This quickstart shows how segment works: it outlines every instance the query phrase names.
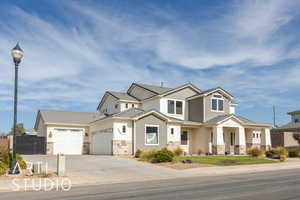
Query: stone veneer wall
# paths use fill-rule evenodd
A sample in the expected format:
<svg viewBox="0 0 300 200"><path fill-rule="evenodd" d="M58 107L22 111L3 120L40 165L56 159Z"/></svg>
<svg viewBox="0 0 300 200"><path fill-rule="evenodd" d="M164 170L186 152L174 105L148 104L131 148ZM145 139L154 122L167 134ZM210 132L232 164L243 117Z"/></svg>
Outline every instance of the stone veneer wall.
<svg viewBox="0 0 300 200"><path fill-rule="evenodd" d="M131 141L123 140L113 140L113 155L132 155L132 143Z"/></svg>
<svg viewBox="0 0 300 200"><path fill-rule="evenodd" d="M225 145L213 145L212 148L212 153L218 155L224 155L225 153Z"/></svg>
<svg viewBox="0 0 300 200"><path fill-rule="evenodd" d="M234 152L235 154L240 155L245 155L246 153L246 146L244 145L235 145Z"/></svg>

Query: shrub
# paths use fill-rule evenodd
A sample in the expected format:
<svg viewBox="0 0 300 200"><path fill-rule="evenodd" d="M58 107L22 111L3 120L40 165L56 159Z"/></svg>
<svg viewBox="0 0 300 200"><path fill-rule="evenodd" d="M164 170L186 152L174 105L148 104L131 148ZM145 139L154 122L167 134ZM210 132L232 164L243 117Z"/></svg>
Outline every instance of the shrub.
<svg viewBox="0 0 300 200"><path fill-rule="evenodd" d="M286 158L287 152L285 148L281 147L275 147L277 148L272 148L272 149L266 152L266 156L270 158L276 158L281 160L279 161L284 161Z"/></svg>
<svg viewBox="0 0 300 200"><path fill-rule="evenodd" d="M203 153L202 149L198 149L197 152L198 155L201 155Z"/></svg>
<svg viewBox="0 0 300 200"><path fill-rule="evenodd" d="M173 150L173 151L176 156L179 156L183 154L183 150L179 147L178 147Z"/></svg>
<svg viewBox="0 0 300 200"><path fill-rule="evenodd" d="M9 166L4 163L5 162L0 161L0 175L2 175L6 173L8 167Z"/></svg>
<svg viewBox="0 0 300 200"><path fill-rule="evenodd" d="M263 155L264 154L263 150L259 149L261 148L255 147L253 148L251 148L247 150L247 154L253 157L259 157Z"/></svg>
<svg viewBox="0 0 300 200"><path fill-rule="evenodd" d="M286 155L280 155L280 162L284 162L286 159Z"/></svg>
<svg viewBox="0 0 300 200"><path fill-rule="evenodd" d="M11 151L4 149L6 150L1 149L3 150L0 150L0 161L4 163L6 166L10 167L12 156L10 152ZM26 169L27 167L26 163L23 159L21 155L17 154L16 155L16 159L19 164L20 168L22 169Z"/></svg>
<svg viewBox="0 0 300 200"><path fill-rule="evenodd" d="M144 161L152 161L154 157L154 156L157 152L157 150L153 149L145 152L142 152L140 155L140 159Z"/></svg>
<svg viewBox="0 0 300 200"><path fill-rule="evenodd" d="M26 162L24 161L22 156L18 154L16 156L17 163L18 162L21 169L26 169L27 167Z"/></svg>
<svg viewBox="0 0 300 200"><path fill-rule="evenodd" d="M288 151L288 156L294 158L295 157L299 157L299 153L300 153L299 149L292 149Z"/></svg>
<svg viewBox="0 0 300 200"><path fill-rule="evenodd" d="M164 148L159 151L157 151L154 155L153 159L150 161L154 163L167 162L172 162L174 157L174 153L166 148Z"/></svg>
<svg viewBox="0 0 300 200"><path fill-rule="evenodd" d="M142 151L138 149L135 154L135 158L140 158L140 157L143 152Z"/></svg>

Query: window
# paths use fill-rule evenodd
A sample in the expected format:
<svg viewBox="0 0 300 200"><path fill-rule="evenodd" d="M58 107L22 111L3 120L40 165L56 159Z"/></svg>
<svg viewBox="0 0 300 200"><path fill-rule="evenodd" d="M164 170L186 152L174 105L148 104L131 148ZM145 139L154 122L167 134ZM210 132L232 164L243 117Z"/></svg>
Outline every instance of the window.
<svg viewBox="0 0 300 200"><path fill-rule="evenodd" d="M182 102L180 101L176 101L176 114L182 114Z"/></svg>
<svg viewBox="0 0 300 200"><path fill-rule="evenodd" d="M134 108L134 104L132 104L132 108Z"/></svg>
<svg viewBox="0 0 300 200"><path fill-rule="evenodd" d="M299 119L294 119L294 122L297 123L299 122Z"/></svg>
<svg viewBox="0 0 300 200"><path fill-rule="evenodd" d="M126 103L125 106L126 110L128 107L128 103Z"/></svg>
<svg viewBox="0 0 300 200"><path fill-rule="evenodd" d="M126 133L126 126L124 124L122 127L122 132L125 133Z"/></svg>
<svg viewBox="0 0 300 200"><path fill-rule="evenodd" d="M232 133L232 131L230 135L231 137L231 146L235 145L234 144L235 137L235 133Z"/></svg>
<svg viewBox="0 0 300 200"><path fill-rule="evenodd" d="M146 144L151 145L158 145L158 126L146 126Z"/></svg>
<svg viewBox="0 0 300 200"><path fill-rule="evenodd" d="M211 143L213 143L213 133L212 131L210 137Z"/></svg>
<svg viewBox="0 0 300 200"><path fill-rule="evenodd" d="M171 133L173 136L174 132L174 128L171 128Z"/></svg>
<svg viewBox="0 0 300 200"><path fill-rule="evenodd" d="M118 107L118 104L115 104L115 109L119 108Z"/></svg>
<svg viewBox="0 0 300 200"><path fill-rule="evenodd" d="M170 114L174 114L174 101L172 100L168 100L168 113Z"/></svg>
<svg viewBox="0 0 300 200"><path fill-rule="evenodd" d="M187 145L188 141L188 135L187 131L183 131L181 134L181 145Z"/></svg>
<svg viewBox="0 0 300 200"><path fill-rule="evenodd" d="M183 114L183 103L182 101L168 100L168 113L171 114Z"/></svg>
<svg viewBox="0 0 300 200"><path fill-rule="evenodd" d="M224 101L221 95L220 95L217 94L213 95L211 103L211 109L214 111L224 111Z"/></svg>
<svg viewBox="0 0 300 200"><path fill-rule="evenodd" d="M253 133L253 138L255 138L255 133Z"/></svg>

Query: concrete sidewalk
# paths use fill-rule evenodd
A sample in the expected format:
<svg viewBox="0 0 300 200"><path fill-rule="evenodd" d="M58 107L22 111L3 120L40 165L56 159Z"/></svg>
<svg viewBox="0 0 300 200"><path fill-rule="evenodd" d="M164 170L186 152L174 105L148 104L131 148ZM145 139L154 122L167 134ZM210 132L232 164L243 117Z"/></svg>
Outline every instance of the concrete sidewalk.
<svg viewBox="0 0 300 200"><path fill-rule="evenodd" d="M171 169L155 165L155 167L161 168L168 171L168 173L158 174L154 177L152 173L148 174L146 171L144 175L139 174L137 177L131 174L124 174L120 173L110 177L106 176L101 177L97 176L89 176L88 173L79 176L79 174L70 174L67 178L72 182L72 187L82 185L94 185L103 184L122 183L137 182L141 181L158 180L179 178L209 176L237 174L250 173L259 172L280 170L295 169L300 168L300 162L287 162L283 163L269 164L249 165L231 166L222 167L224 166L209 167L195 168L183 170L179 170ZM21 191L25 190L24 179L19 179L13 183L13 177L9 178L0 178L0 192L7 191L13 191L13 189L17 189L16 186L16 182L18 183ZM48 180L56 181L56 178L51 178ZM64 179L59 177L58 181L62 181ZM49 181L45 184L51 183ZM38 182L37 178L35 181Z"/></svg>

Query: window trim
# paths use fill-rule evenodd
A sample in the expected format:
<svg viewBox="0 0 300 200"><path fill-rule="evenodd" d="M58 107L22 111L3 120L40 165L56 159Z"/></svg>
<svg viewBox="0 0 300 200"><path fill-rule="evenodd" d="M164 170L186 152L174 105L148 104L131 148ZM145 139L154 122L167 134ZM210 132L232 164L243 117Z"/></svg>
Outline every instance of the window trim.
<svg viewBox="0 0 300 200"><path fill-rule="evenodd" d="M160 128L159 130L159 125L149 124L145 124L145 127L144 134L145 132L144 137L145 137L144 141L144 145L149 146L158 146L160 142L159 138L159 134ZM147 127L157 127L157 144L147 144L147 134L146 129L147 131Z"/></svg>
<svg viewBox="0 0 300 200"><path fill-rule="evenodd" d="M211 99L211 104L210 108L212 112L225 112L224 109L224 101L225 103L224 98L223 96L217 93L213 93ZM217 110L214 110L213 107L213 100L216 100L217 102ZM219 101L222 101L223 103L223 110L219 110ZM222 96L223 97L215 97L214 95Z"/></svg>
<svg viewBox="0 0 300 200"><path fill-rule="evenodd" d="M167 99L167 114L174 115L178 115L182 116L184 113L184 102L183 100L171 99ZM179 115L177 112L176 108L177 102L181 102L182 107L181 108L182 111ZM174 111L174 113L170 113L169 110L169 101L173 101L174 103L173 107Z"/></svg>

